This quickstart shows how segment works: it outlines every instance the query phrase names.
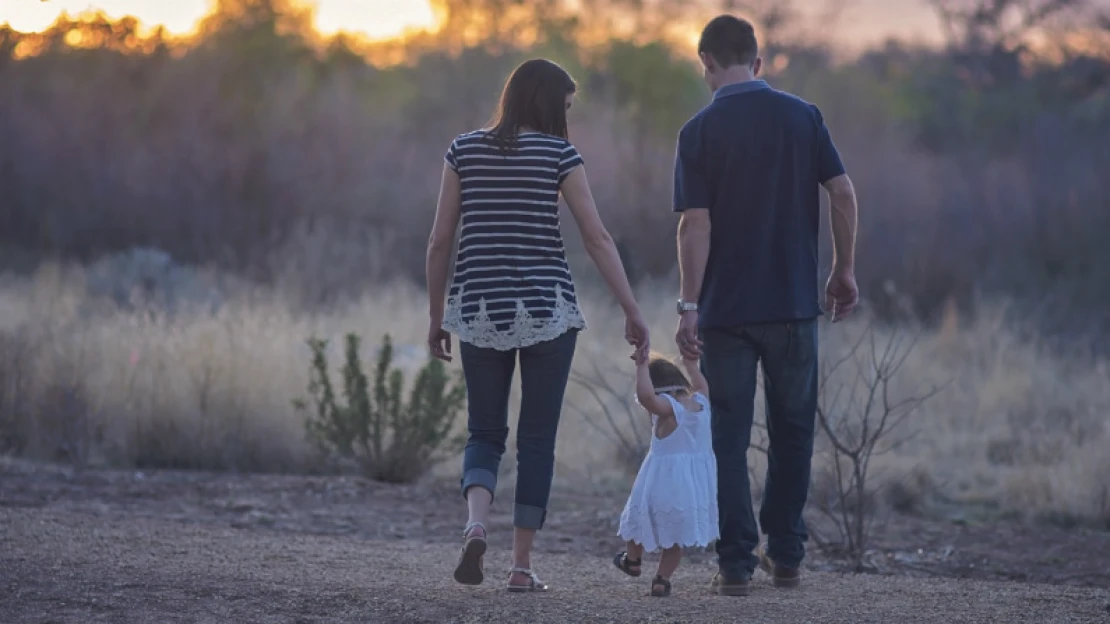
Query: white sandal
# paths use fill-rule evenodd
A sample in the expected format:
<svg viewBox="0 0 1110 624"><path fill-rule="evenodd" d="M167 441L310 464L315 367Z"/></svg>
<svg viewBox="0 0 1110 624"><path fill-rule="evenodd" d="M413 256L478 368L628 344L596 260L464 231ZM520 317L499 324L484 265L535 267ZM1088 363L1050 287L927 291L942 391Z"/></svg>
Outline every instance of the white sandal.
<svg viewBox="0 0 1110 624"><path fill-rule="evenodd" d="M457 566L454 572L454 578L458 583L468 585L480 585L484 579L484 554L487 548L486 536L487 532L483 524L479 522L471 522L463 531L464 542ZM469 536L475 528L481 528L482 536Z"/></svg>
<svg viewBox="0 0 1110 624"><path fill-rule="evenodd" d="M510 572L510 580L507 586L507 591L516 593L537 592L545 592L549 589L531 569L514 567ZM512 573L518 573L528 577L529 581L528 585L516 585L511 582Z"/></svg>

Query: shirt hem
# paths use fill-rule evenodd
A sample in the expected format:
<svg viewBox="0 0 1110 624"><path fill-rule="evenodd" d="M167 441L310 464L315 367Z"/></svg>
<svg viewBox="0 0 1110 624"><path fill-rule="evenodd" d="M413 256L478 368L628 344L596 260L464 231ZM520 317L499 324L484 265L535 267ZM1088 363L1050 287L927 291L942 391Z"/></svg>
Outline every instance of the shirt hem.
<svg viewBox="0 0 1110 624"><path fill-rule="evenodd" d="M587 323L583 320L549 327L537 332L533 332L526 338L513 339L502 335L495 340L476 337L465 327L461 327L444 323L442 328L456 336L460 341L475 347L500 351L509 351L515 349L522 349L554 340L571 331L582 331L587 329Z"/></svg>
<svg viewBox="0 0 1110 624"><path fill-rule="evenodd" d="M823 310L809 315L789 317L777 317L757 319L739 319L735 321L723 322L710 320L706 322L702 316L699 320L699 329L720 329L734 327L756 325L769 325L802 322L815 320L824 316Z"/></svg>

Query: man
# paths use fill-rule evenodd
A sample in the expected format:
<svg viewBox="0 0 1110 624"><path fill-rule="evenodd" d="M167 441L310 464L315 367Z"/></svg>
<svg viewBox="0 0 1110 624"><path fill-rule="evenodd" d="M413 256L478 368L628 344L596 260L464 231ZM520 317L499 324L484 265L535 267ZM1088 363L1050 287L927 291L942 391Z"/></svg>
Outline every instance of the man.
<svg viewBox="0 0 1110 624"><path fill-rule="evenodd" d="M753 26L746 21L725 15L710 21L701 35L698 50L707 83L714 92L713 101L683 126L677 143L674 209L681 214L678 237L681 285L677 342L684 358L699 358L711 391L713 440L719 479L720 538L717 545L719 571L713 583L718 594L745 595L755 567L762 564L778 587L797 587L808 534L802 517L810 482L818 383L817 318L823 314L818 300L818 250L820 185L830 193L834 262L825 290L826 307L835 323L856 308L858 295L853 266L857 215L855 192L817 108L758 79L761 63ZM763 368L769 450L766 483L757 527L752 505L747 469L758 365ZM766 554L756 555L760 527L767 538Z"/></svg>

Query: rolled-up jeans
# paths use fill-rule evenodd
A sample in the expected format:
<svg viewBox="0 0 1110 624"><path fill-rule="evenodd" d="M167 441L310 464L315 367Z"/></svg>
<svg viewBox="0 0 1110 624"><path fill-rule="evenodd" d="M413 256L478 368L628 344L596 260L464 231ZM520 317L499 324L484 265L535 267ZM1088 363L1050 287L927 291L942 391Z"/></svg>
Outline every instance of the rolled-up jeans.
<svg viewBox="0 0 1110 624"><path fill-rule="evenodd" d="M553 476L556 438L563 401L576 345L577 330L572 330L553 340L522 348L506 351L476 347L464 342L459 347L468 394L468 441L465 447L461 488L464 498L471 487L482 487L495 494L500 462L505 451L508 432L508 405L516 361L519 355L521 374L521 402L517 430L517 476L514 511L514 526L523 529L540 529L544 525Z"/></svg>
<svg viewBox="0 0 1110 624"><path fill-rule="evenodd" d="M803 518L810 483L818 389L817 319L786 323L763 324L702 330L703 352L701 366L710 388L713 446L718 468L718 499L720 514L720 538L715 545L721 573L732 580L750 578L759 560L753 553L759 542L759 527L767 537L767 555L779 566L797 568L804 558L808 533ZM751 497L747 459L754 416L754 402L759 364L763 372L768 440L767 472L757 528Z"/></svg>

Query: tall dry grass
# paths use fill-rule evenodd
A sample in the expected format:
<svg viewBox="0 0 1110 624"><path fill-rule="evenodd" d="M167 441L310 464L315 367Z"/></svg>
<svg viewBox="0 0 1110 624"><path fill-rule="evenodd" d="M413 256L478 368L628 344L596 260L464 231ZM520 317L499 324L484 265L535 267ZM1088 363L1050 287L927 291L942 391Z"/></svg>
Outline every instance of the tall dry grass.
<svg viewBox="0 0 1110 624"><path fill-rule="evenodd" d="M298 313L276 292L262 292L241 286L215 304L150 304L138 293L125 303L101 295L92 270L54 265L43 267L32 278L0 277L0 450L85 465L194 468L253 471L313 471L319 467L290 400L303 395L308 378L308 336L336 339L352 330L364 336L368 353L387 331L400 348L400 365L410 369L423 361L424 293L409 284L386 285L361 298L319 313ZM1062 358L1006 329L998 305L985 305L976 320L951 319L936 329L896 328L919 338L894 391L908 393L934 386L944 387L907 425L910 440L876 461L876 477L887 483L914 483L918 493L985 502L1028 514L1110 522L1110 386L1110 371L1104 361ZM556 480L560 485L604 490L627 484L627 469L611 439L618 429L630 440L647 439L647 418L616 418L616 430L603 418L602 404L581 385L571 384L560 434ZM610 297L585 287L584 306L590 324L576 357L576 369L588 377L603 374L615 391L598 395L611 409L632 398L631 370L622 336L622 320ZM670 304L676 284L665 281L641 285L639 292L658 349L668 351L674 323ZM863 316L849 323L822 326L822 351L831 358L854 344L869 325ZM762 455L752 452L753 475L762 473ZM505 463L506 477L512 478L511 447ZM877 328L883 336L896 329Z"/></svg>

